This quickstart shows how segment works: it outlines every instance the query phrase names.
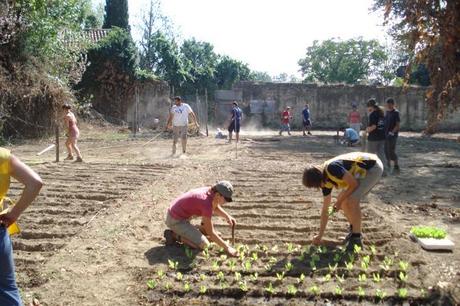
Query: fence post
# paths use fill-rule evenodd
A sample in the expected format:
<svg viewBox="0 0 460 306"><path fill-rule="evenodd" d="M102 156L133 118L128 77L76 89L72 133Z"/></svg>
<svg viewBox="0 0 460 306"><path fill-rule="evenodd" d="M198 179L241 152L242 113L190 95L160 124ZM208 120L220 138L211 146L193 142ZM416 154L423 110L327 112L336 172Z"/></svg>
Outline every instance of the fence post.
<svg viewBox="0 0 460 306"><path fill-rule="evenodd" d="M55 145L56 163L60 162L59 161L59 146L60 148L59 141L59 127L58 120L56 120L55 135Z"/></svg>
<svg viewBox="0 0 460 306"><path fill-rule="evenodd" d="M208 129L208 97L207 88L205 88L205 122L206 134L207 138L209 136Z"/></svg>

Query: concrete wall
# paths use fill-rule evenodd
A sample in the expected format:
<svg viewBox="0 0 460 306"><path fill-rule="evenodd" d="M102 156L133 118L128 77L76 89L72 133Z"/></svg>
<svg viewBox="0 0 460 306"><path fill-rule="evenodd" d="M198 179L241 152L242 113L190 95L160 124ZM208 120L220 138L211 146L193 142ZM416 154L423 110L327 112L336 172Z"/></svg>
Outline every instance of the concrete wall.
<svg viewBox="0 0 460 306"><path fill-rule="evenodd" d="M256 101L260 103L275 101L274 114L269 112L245 115L255 118L259 117L264 119L264 125L279 126L279 114L287 105L291 106L293 113L293 126L299 128L302 121L301 112L306 102L309 104L314 128L334 129L347 124L347 113L351 110L351 102L357 102L359 111L362 115L364 124L367 116L366 105L367 100L372 97L376 98L377 102L383 104L387 97L393 97L401 114L401 125L404 130L423 130L426 124L427 110L424 97L426 88L422 87L412 87L404 91L401 87L383 87L359 85L352 86L344 85L324 85L289 83L272 83L240 82L234 86L233 90L242 93L243 105L251 112L250 103ZM440 125L441 130L460 130L460 111L451 114L447 120Z"/></svg>

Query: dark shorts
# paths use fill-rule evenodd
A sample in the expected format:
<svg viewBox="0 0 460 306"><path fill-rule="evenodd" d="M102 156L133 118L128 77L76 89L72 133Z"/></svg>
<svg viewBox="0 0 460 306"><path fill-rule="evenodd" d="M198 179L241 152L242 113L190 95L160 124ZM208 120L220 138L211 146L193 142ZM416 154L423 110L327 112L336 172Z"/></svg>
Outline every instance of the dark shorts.
<svg viewBox="0 0 460 306"><path fill-rule="evenodd" d="M308 120L305 121L304 119L303 123L304 127L306 127L311 126L311 122L308 118Z"/></svg>
<svg viewBox="0 0 460 306"><path fill-rule="evenodd" d="M234 130L234 132L239 133L240 131L240 122L236 121L232 121L228 128L229 133L233 132Z"/></svg>

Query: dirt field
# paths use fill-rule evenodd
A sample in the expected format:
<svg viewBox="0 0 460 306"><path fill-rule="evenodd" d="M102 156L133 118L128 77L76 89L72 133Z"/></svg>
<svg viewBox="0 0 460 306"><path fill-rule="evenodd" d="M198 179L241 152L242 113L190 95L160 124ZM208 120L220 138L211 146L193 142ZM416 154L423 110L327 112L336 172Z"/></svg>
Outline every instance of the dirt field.
<svg viewBox="0 0 460 306"><path fill-rule="evenodd" d="M152 135L132 139L126 134L86 127L81 145L86 163L80 164L69 162L53 163L52 153L38 157L34 155L49 144L45 141L12 147L14 153L27 162L42 176L46 184L39 198L24 214L20 220L23 233L13 238L18 281L26 304L36 297L43 305L126 305L187 304L200 305L212 303L229 305L278 304L370 304L378 302L384 293L386 303L403 302L397 295L407 289L406 300L419 304L453 305L460 302L460 145L451 139L457 136L428 139L414 134L403 134L399 143L402 171L401 175L384 177L363 203L365 248L354 259L353 266L345 267L351 260L341 253L340 242L347 230L347 224L340 214L334 215L328 225L325 249L310 248L311 239L317 230L322 197L320 191L305 189L301 184L301 173L307 163L322 161L352 149L336 145L331 133L323 132L311 137L302 137L298 132L291 136L277 137L275 132L244 134L236 157L235 146L212 138L192 138L190 142L188 156L170 158L171 140L160 137L145 145ZM236 243L246 256L234 261L221 256L217 248L210 249L208 260L202 252L187 255L183 247L165 247L161 242L165 209L173 198L188 189L213 183L219 179L229 179L236 189L235 202L224 206L237 220ZM426 252L406 237L410 227L422 224L436 225L445 228L456 245L454 252ZM217 220L217 228L228 240L232 234L223 220ZM178 263L177 271L168 267L168 259ZM407 272L402 271L400 261L410 263ZM20 190L14 184L10 194L14 198ZM400 272L408 276L406 281L400 281ZM177 272L183 273L183 280L178 280ZM377 282L372 278L378 274L381 279ZM368 259L368 266L361 264Z"/></svg>

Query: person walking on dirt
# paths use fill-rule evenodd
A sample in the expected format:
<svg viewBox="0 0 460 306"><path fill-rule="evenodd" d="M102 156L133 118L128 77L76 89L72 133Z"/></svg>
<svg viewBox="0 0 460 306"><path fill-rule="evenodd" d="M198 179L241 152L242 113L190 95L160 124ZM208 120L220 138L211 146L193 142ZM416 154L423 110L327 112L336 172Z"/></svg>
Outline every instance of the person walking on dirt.
<svg viewBox="0 0 460 306"><path fill-rule="evenodd" d="M302 110L303 128L303 136L306 136L307 134L305 132L307 129L309 135L313 135L311 133L311 123L310 116L309 105L305 103L305 107L303 111Z"/></svg>
<svg viewBox="0 0 460 306"><path fill-rule="evenodd" d="M361 125L361 116L358 110L357 109L357 105L358 104L354 103L352 105L352 110L349 114L348 117L349 127L355 130L358 134L359 136Z"/></svg>
<svg viewBox="0 0 460 306"><path fill-rule="evenodd" d="M366 131L368 134L367 142L366 151L370 153L377 154L380 160L383 161L385 158L384 148L385 144L385 125L384 112L376 102L375 99L370 99L367 104L369 115L369 122ZM384 176L386 175L386 171L384 169Z"/></svg>
<svg viewBox="0 0 460 306"><path fill-rule="evenodd" d="M212 220L212 215L217 215L223 218L232 226L236 226L236 220L221 207L226 203L232 202L233 187L229 181L218 181L215 185L191 190L177 198L173 201L168 210L165 223L169 229L165 230L164 235L167 245L171 245L177 242L185 244L196 249L205 249L209 244L208 238L223 248L231 256L237 256L237 251L231 246L225 242L215 230ZM198 228L192 225L189 220L194 217L202 217L202 227Z"/></svg>
<svg viewBox="0 0 460 306"><path fill-rule="evenodd" d="M388 98L386 101L387 110L385 114L385 153L387 161L387 165L390 172L391 170L391 160L394 164L393 172L391 172L395 174L399 174L400 170L398 162L398 158L396 152L396 145L399 131L400 127L400 116L399 112L395 107L395 103L393 98Z"/></svg>
<svg viewBox="0 0 460 306"><path fill-rule="evenodd" d="M240 127L242 116L242 111L239 107L237 102L235 100L232 105L231 118L231 122L228 128L229 136L229 143L233 142L232 141L232 134L234 130L236 141L238 144L239 140Z"/></svg>
<svg viewBox="0 0 460 306"><path fill-rule="evenodd" d="M281 118L281 128L279 132L279 136L280 134L281 136L283 131L287 131L288 135L291 135L290 130L290 121L292 118L292 116L290 110L291 109L288 105L282 113Z"/></svg>
<svg viewBox="0 0 460 306"><path fill-rule="evenodd" d="M81 153L77 145L77 141L79 137L79 130L77 126L77 120L74 114L71 110L71 106L68 104L64 104L62 107L65 113L64 118L64 122L66 130L67 139L65 143L68 152L68 156L64 160L73 160L73 152L75 152L77 157L76 162L83 162L82 158Z"/></svg>
<svg viewBox="0 0 460 306"><path fill-rule="evenodd" d="M320 244L325 231L329 216L329 209L332 199L332 188L344 189L339 194L333 208L336 211L341 210L350 224L350 230L345 239L346 247L348 251L353 251L355 245L362 245L361 226L362 228L362 217L360 205L361 199L375 186L382 176L383 170L383 166L382 162L377 155L363 152L354 152L337 156L325 162L321 165L315 165L307 166L303 173L302 184L308 188L321 188L323 195L323 204L321 212L319 233L313 239L313 244Z"/></svg>
<svg viewBox="0 0 460 306"><path fill-rule="evenodd" d="M1 205L0 222L0 305L7 305L9 306L22 305L20 294L16 283L13 258L12 245L9 235L18 231L15 222L21 214L32 202L37 196L43 184L39 175L4 148L0 148L0 201ZM25 186L19 199L16 204L7 208L4 207L5 197L8 191L11 177L15 178L18 182Z"/></svg>
<svg viewBox="0 0 460 306"><path fill-rule="evenodd" d="M176 151L176 145L179 138L181 138L182 150L183 154L186 154L187 136L188 127L189 119L190 114L196 127L199 129L198 121L191 107L187 104L182 102L181 97L177 96L174 98L175 104L171 108L167 124L167 129L172 129L173 133L173 142L172 155L175 155Z"/></svg>

